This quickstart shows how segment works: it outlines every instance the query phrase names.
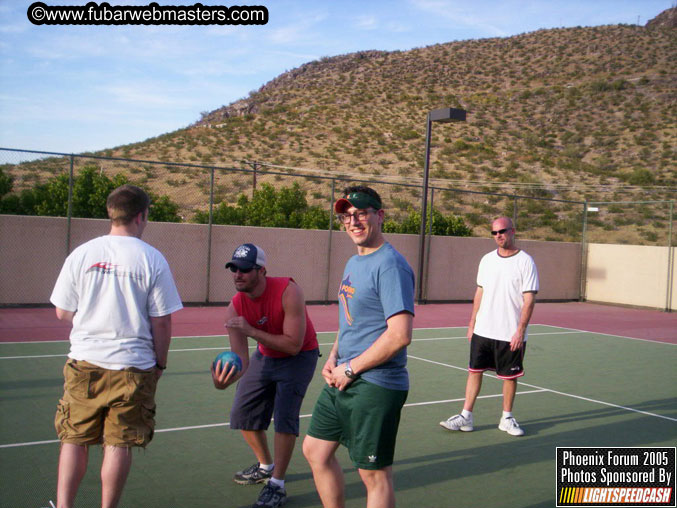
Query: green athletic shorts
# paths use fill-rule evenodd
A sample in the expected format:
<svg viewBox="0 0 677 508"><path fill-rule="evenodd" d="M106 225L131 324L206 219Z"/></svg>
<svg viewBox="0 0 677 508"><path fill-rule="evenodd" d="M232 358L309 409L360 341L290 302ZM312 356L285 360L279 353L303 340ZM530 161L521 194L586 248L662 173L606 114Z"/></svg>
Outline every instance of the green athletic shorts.
<svg viewBox="0 0 677 508"><path fill-rule="evenodd" d="M309 428L308 435L317 439L341 443L348 449L351 460L357 468L371 470L382 469L393 464L395 446L401 411L409 391L387 389L357 378L343 391L325 385L314 408Z"/></svg>

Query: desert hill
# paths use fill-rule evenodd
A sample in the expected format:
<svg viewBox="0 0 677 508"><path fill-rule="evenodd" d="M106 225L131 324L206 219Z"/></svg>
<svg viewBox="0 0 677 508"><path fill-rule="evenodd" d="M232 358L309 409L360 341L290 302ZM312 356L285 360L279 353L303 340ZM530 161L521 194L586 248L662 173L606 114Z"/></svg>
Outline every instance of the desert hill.
<svg viewBox="0 0 677 508"><path fill-rule="evenodd" d="M658 200L675 199L677 128L677 35L672 8L645 26L621 25L542 30L510 37L450 42L406 51L368 51L322 58L286 72L237 102L206 113L189 127L138 143L110 149L95 155L221 167L258 167L283 174L258 177L277 185L290 185L294 180L283 175L299 168L310 170L303 184L317 203L328 199L328 183L315 177L329 175L381 180L420 185L423 169L426 112L436 108L457 107L468 110L466 123L434 125L431 158L431 185L440 188L530 195L577 201ZM195 210L207 207L209 178L205 169L174 166L142 166L111 161L98 161L108 171L123 171L183 204L188 220ZM437 207L466 217L472 225L483 226L488 217L513 205L506 198L438 192ZM216 199L232 202L251 185L251 176L217 175ZM660 234L661 221L638 210L635 219L616 220L616 226L636 223L633 234L637 241ZM391 201L399 214L420 203L420 190L400 185L392 188ZM580 221L579 207L563 204L552 207L551 220ZM548 238L548 222L530 224L534 237ZM574 239L566 234L554 238Z"/></svg>

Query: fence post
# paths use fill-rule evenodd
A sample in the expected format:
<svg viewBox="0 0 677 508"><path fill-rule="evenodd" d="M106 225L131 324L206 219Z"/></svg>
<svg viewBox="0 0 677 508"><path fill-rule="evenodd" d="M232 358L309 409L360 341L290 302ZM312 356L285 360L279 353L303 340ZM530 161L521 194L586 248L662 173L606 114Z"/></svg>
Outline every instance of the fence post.
<svg viewBox="0 0 677 508"><path fill-rule="evenodd" d="M331 183L331 195L330 204L329 225L328 238L327 261L327 268L325 288L325 305L329 303L329 291L331 268L332 239L333 233L333 225L334 213L333 206L335 199L335 179L332 178Z"/></svg>
<svg viewBox="0 0 677 508"><path fill-rule="evenodd" d="M672 289L674 273L673 251L672 238L673 209L674 201L669 201L669 222L668 245L668 268L667 275L666 298L665 312L671 312L672 304Z"/></svg>
<svg viewBox="0 0 677 508"><path fill-rule="evenodd" d="M583 203L583 222L582 226L581 249L580 276L580 290L579 301L585 301L586 299L587 264L587 223L588 203L587 200Z"/></svg>
<svg viewBox="0 0 677 508"><path fill-rule="evenodd" d="M518 198L514 194L513 199L513 227L517 227L517 213L518 207L517 202Z"/></svg>
<svg viewBox="0 0 677 508"><path fill-rule="evenodd" d="M71 230L72 208L73 189L74 173L74 156L72 153L70 156L69 185L68 190L67 217L66 250L66 256L70 255L71 249Z"/></svg>
<svg viewBox="0 0 677 508"><path fill-rule="evenodd" d="M214 185L215 170L213 166L210 170L210 189L209 212L207 247L206 274L206 288L205 303L209 303L210 297L211 260L212 242L213 209Z"/></svg>

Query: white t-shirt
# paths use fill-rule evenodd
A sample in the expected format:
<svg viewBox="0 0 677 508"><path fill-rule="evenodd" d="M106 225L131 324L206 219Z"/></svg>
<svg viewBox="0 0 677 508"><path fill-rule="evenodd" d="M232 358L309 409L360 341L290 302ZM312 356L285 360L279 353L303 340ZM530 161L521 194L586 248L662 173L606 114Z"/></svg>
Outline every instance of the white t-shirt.
<svg viewBox="0 0 677 508"><path fill-rule="evenodd" d="M524 301L523 292L537 292L539 288L537 268L531 256L521 250L509 257L501 257L496 250L484 255L479 266L477 277L477 285L483 288L483 292L479 310L476 317L474 333L482 337L509 342L517 329ZM527 336L525 331L525 342Z"/></svg>
<svg viewBox="0 0 677 508"><path fill-rule="evenodd" d="M96 238L76 248L66 259L56 283L50 299L55 306L67 311L75 312L70 339L70 358L89 362L104 368L118 370L129 367L147 369L155 365L156 360L151 331L150 317L160 317L173 313L183 307L169 267L163 255L155 248L135 237L109 235Z"/></svg>

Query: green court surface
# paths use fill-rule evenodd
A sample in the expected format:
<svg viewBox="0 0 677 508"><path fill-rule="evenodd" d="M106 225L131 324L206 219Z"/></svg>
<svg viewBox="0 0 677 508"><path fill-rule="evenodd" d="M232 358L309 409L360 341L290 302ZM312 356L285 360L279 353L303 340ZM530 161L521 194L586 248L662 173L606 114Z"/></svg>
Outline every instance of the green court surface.
<svg viewBox="0 0 677 508"><path fill-rule="evenodd" d="M397 504L401 507L442 508L482 507L555 507L556 446L604 447L674 446L677 441L677 349L676 345L532 324L525 362L526 376L519 381L514 413L527 435L515 438L496 429L501 411L501 382L487 372L475 411L475 432L451 433L437 423L460 411L464 395L468 349L464 328L416 330L409 354L411 388L400 426L394 469ZM199 338L175 338L172 343L169 366L158 387L157 434L147 450L135 452L133 467L121 502L122 507L208 507L231 508L248 507L256 500L260 486L239 486L232 481L232 474L256 461L239 434L226 426L234 390L214 390L208 368L217 351L227 348L225 336ZM56 502L56 470L59 447L53 426L55 407L62 390L62 372L68 342L0 343L0 507L47 508ZM303 458L299 441L287 475L288 507L321 507L307 462ZM99 469L102 453L99 446L90 450L90 466L75 503L79 507L99 506ZM313 405L322 386L321 367L335 334L322 332L319 337L323 353L302 409L301 438L305 435ZM365 491L343 448L338 453L345 472L347 507L365 507Z"/></svg>

